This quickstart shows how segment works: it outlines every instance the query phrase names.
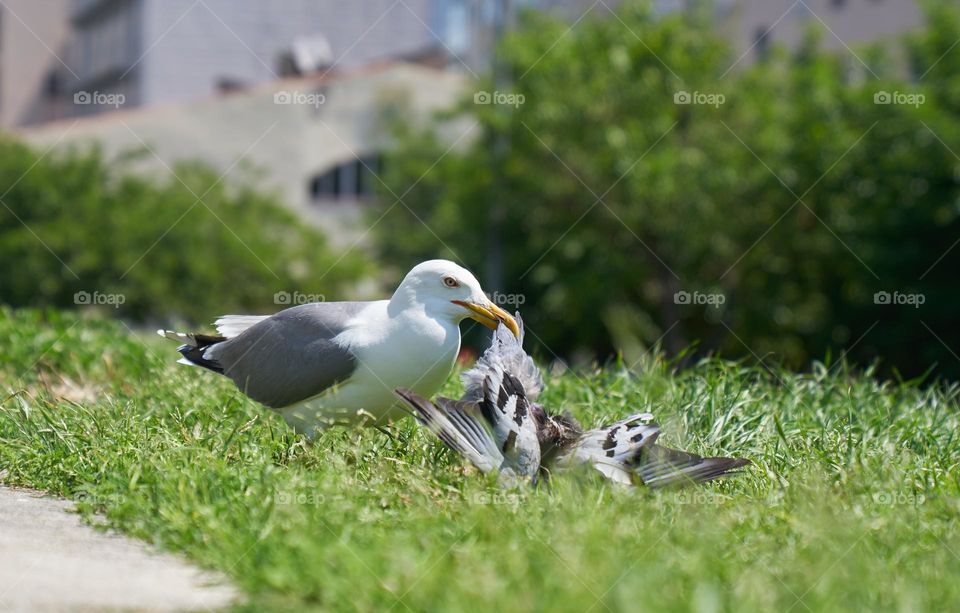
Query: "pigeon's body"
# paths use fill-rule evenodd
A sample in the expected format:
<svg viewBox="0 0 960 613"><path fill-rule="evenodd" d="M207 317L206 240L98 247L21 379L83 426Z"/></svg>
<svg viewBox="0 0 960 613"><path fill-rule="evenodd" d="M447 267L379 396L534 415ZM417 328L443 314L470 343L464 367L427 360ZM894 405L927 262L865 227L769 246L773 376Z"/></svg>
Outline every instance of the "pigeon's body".
<svg viewBox="0 0 960 613"><path fill-rule="evenodd" d="M612 481L626 485L642 484L657 487L705 481L725 476L748 464L749 460L733 458L707 458L657 445L660 429L650 413L639 413L613 424L584 431L569 414L552 414L535 401L543 388L542 378L532 359L522 350L523 322L516 314L520 334L512 335L501 325L494 333L491 346L481 357L474 368L464 373L465 394L460 401L440 398L434 404L408 389L396 391L415 410L414 415L446 444L462 455L483 472L499 470L506 483L514 484L518 477L534 483L538 475L585 465L590 466Z"/></svg>
<svg viewBox="0 0 960 613"><path fill-rule="evenodd" d="M484 396L479 405L481 414L492 427L494 439L505 459L500 470L507 469L515 476L535 478L539 470L541 458L539 441L537 436L538 426L530 404L518 379L507 372L503 372L499 385L488 377L484 384Z"/></svg>
<svg viewBox="0 0 960 613"><path fill-rule="evenodd" d="M502 383L504 373L510 373L517 381L528 401L535 402L544 388L542 377L532 358L522 348L523 329L518 322L519 331L516 335L498 326L493 332L490 346L481 356L473 368L464 372L462 378L465 388L462 400L480 403L484 396L484 383L489 378L493 387L497 387Z"/></svg>

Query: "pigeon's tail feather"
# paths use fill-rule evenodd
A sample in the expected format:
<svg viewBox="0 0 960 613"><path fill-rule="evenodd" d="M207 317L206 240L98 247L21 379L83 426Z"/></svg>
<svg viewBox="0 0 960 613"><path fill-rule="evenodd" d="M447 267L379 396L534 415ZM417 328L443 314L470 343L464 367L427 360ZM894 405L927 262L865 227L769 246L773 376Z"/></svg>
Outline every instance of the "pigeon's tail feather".
<svg viewBox="0 0 960 613"><path fill-rule="evenodd" d="M739 469L752 463L748 459L720 457L705 457L657 445L652 445L643 451L633 470L647 486L654 488L704 482L739 473Z"/></svg>
<svg viewBox="0 0 960 613"><path fill-rule="evenodd" d="M409 390L398 389L394 392L414 409L414 415L418 421L437 436L445 445L465 458L485 474L499 468L502 458L489 434L468 411L463 403L441 397L436 404Z"/></svg>
<svg viewBox="0 0 960 613"><path fill-rule="evenodd" d="M223 367L215 360L210 358L205 355L208 349L227 339L223 336L194 333L183 333L166 330L158 330L159 335L182 343L178 349L183 357L179 362L191 365L199 366L220 374L224 372Z"/></svg>

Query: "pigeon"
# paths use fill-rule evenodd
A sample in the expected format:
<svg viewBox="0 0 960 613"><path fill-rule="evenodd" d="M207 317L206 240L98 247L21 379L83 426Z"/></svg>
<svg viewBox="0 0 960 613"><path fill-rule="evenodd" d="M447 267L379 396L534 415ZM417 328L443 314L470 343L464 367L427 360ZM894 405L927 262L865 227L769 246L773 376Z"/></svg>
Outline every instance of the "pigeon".
<svg viewBox="0 0 960 613"><path fill-rule="evenodd" d="M532 358L522 348L524 326L518 312L514 317L518 330L512 331L502 324L495 329L490 345L474 366L462 374L465 391L460 401L442 397L432 401L409 389L397 389L396 393L406 402L415 418L446 445L484 473L496 472L501 485L514 486L524 483L534 485L553 474L583 466L591 467L609 481L631 487L640 485L656 488L708 481L735 474L751 461L742 458L706 457L665 447L657 443L661 430L650 412L637 413L611 424L585 430L569 413L552 413L536 401L545 387L542 377Z"/></svg>

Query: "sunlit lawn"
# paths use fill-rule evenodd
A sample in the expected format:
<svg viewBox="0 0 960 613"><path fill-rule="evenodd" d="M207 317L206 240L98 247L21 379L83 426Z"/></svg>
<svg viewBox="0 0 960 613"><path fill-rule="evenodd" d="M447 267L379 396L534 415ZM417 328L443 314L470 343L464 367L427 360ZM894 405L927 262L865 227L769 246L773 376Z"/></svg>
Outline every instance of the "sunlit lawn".
<svg viewBox="0 0 960 613"><path fill-rule="evenodd" d="M545 403L568 409L587 425L645 409L654 412L665 429L664 442L701 453L744 455L756 464L739 478L694 489L656 492L614 489L586 474L567 474L534 491L505 491L463 465L407 419L384 432L333 430L311 445L290 433L282 421L239 395L225 379L175 364L173 346L131 331L121 324L64 315L0 311L0 400L0 463L6 482L42 488L77 500L83 513L102 512L111 526L227 574L247 593L246 607L382 610L695 610L820 611L849 609L952 610L960 609L960 487L957 388L880 384L837 365L800 376L712 360L675 375L654 359L630 371L615 363L601 370L548 377Z"/></svg>

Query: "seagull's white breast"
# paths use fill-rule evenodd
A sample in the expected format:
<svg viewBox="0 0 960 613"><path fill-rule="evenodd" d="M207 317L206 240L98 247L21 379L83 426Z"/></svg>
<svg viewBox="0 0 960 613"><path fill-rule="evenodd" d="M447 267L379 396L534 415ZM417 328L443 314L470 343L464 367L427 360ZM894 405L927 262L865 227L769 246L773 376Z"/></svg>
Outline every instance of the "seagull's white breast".
<svg viewBox="0 0 960 613"><path fill-rule="evenodd" d="M348 380L321 395L281 411L289 423L305 433L333 422L352 422L372 417L378 419L395 417L400 404L393 390L399 387L410 389L426 397L432 397L445 382L453 367L460 347L460 332L457 324L432 318L420 310L408 309L392 317L388 312L388 301L378 301L363 310L348 325L348 329L333 339L357 357L357 368Z"/></svg>

